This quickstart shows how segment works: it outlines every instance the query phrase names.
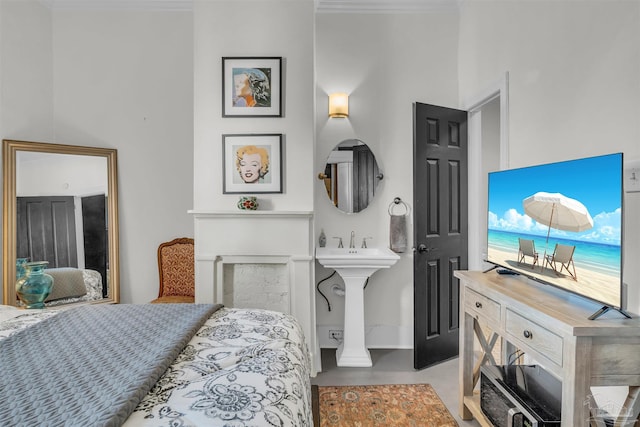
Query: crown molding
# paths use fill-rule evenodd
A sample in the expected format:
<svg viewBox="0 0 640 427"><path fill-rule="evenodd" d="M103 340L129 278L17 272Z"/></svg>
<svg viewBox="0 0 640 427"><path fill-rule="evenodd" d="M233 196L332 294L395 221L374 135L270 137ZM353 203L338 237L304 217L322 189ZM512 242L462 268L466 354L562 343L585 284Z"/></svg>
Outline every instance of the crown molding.
<svg viewBox="0 0 640 427"><path fill-rule="evenodd" d="M454 12L459 10L459 6L465 0L285 0L289 1L314 1L316 12L321 13L411 13L420 12L424 13L443 12ZM50 9L112 10L153 10L176 11L192 11L194 0L37 0ZM271 1L269 0L234 0L238 1ZM221 2L230 0L207 0Z"/></svg>
<svg viewBox="0 0 640 427"><path fill-rule="evenodd" d="M316 11L319 13L411 13L420 12L424 13L443 12L455 12L459 10L459 5L464 0L316 0Z"/></svg>
<svg viewBox="0 0 640 427"><path fill-rule="evenodd" d="M193 0L37 0L42 4L51 9L69 10L73 9L86 10L148 10L171 11L193 11Z"/></svg>

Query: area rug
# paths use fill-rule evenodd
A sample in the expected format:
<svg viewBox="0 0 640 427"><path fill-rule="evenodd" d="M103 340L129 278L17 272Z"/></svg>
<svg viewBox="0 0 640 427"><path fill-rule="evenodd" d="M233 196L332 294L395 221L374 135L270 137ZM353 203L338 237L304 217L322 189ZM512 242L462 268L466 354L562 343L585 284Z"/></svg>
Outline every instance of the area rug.
<svg viewBox="0 0 640 427"><path fill-rule="evenodd" d="M411 385L377 385L355 386L312 386L312 391L314 407L314 421L316 426L325 427L362 427L385 426L420 427L448 427L459 426L435 391L429 384L413 384Z"/></svg>

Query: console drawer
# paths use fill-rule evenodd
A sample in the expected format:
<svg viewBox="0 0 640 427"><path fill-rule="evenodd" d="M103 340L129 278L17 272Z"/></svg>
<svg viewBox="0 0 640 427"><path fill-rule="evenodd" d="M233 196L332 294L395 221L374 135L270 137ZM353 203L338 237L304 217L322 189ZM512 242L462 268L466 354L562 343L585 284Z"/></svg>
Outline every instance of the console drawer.
<svg viewBox="0 0 640 427"><path fill-rule="evenodd" d="M506 309L506 331L521 342L527 345L532 349L548 358L562 367L563 342L562 338L551 331L524 317L516 313L509 309Z"/></svg>
<svg viewBox="0 0 640 427"><path fill-rule="evenodd" d="M501 315L500 304L497 302L487 297L468 288L465 288L465 310L468 312L474 312L488 322L492 322L498 324L500 323Z"/></svg>

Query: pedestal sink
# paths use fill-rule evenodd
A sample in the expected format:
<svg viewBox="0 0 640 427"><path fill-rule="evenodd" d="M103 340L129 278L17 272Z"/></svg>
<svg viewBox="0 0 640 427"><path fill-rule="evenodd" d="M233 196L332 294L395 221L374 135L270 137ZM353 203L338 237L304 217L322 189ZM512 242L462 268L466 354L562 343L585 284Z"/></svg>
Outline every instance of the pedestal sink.
<svg viewBox="0 0 640 427"><path fill-rule="evenodd" d="M345 285L345 312L343 341L339 346L336 354L337 366L344 367L372 367L371 355L365 345L364 298L364 286L368 278L379 269L388 268L395 264L400 257L388 248L335 248L317 247L316 252L316 258L320 264L327 268L332 268L343 278Z"/></svg>

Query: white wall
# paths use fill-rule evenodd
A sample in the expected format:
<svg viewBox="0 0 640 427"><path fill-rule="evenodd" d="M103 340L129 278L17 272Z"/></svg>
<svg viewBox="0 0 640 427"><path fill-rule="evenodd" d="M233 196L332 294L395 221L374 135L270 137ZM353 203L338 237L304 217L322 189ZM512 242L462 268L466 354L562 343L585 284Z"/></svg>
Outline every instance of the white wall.
<svg viewBox="0 0 640 427"><path fill-rule="evenodd" d="M316 14L316 124L317 144L314 176L316 236L324 229L329 246L336 246L335 236L341 236L347 245L351 230L355 231L358 246L363 237L371 236L370 245L389 246L389 224L388 205L398 196L409 205L413 205L413 135L412 106L415 101L453 107L457 107L457 52L458 19L456 13L432 14ZM395 347L411 348L413 344L413 255L410 248L391 269L378 271L371 278L365 292L366 344L372 348ZM384 175L374 199L368 208L357 214L343 214L331 205L322 182L315 177L323 170L327 157L336 144L348 138L359 138L369 145ZM316 296L316 307L319 339L322 347L336 346L328 338L328 329L342 329L344 314L344 298L330 293L331 283L342 283L342 279L335 277L321 285L331 302L332 309L329 313L325 299ZM345 119L328 119L328 93L345 92L349 94L349 117ZM332 273L316 263L316 282ZM409 249L413 244L412 229L409 225Z"/></svg>
<svg viewBox="0 0 640 427"><path fill-rule="evenodd" d="M169 12L149 10L55 10L54 15L54 59L56 140L67 143L118 148L120 233L121 297L123 302L145 303L157 296L158 283L157 262L157 247L161 242L184 236L193 237L193 224L187 212L192 206L193 182L193 22L191 12Z"/></svg>
<svg viewBox="0 0 640 427"><path fill-rule="evenodd" d="M283 211L313 211L313 176L311 172L314 155L313 111L313 4L311 0L230 1L198 1L194 2L195 55L194 206L195 210L235 210L239 195L222 194L222 135L246 133L282 133L284 146L283 176L284 190L282 194L257 194L260 209ZM280 118L222 118L221 98L222 78L222 57L239 57L266 56L283 58L283 83L284 115Z"/></svg>
<svg viewBox="0 0 640 427"><path fill-rule="evenodd" d="M121 302L145 303L156 297L158 292L157 247L161 242L181 236L193 237L193 221L187 212L193 205L193 24L191 11L164 11L149 9L48 9L35 1L2 1L2 48L0 52L3 66L0 108L3 119L2 138L116 148L118 153L119 208L120 220Z"/></svg>
<svg viewBox="0 0 640 427"><path fill-rule="evenodd" d="M621 1L578 2L574 1L540 2L536 1L493 1L489 2L464 2L461 15L459 58L460 98L466 99L501 76L505 71L509 71L510 134L509 167L517 167L622 151L626 160L640 160L640 83L640 3ZM626 214L624 244L625 257L624 280L629 288L628 311L640 313L640 267L636 261L640 255L640 193L626 193L625 202Z"/></svg>
<svg viewBox="0 0 640 427"><path fill-rule="evenodd" d="M0 77L0 108L2 120L2 139L46 141L53 137L53 85L52 60L53 50L51 34L52 32L51 11L36 1L1 1L0 6L1 11L0 32Z"/></svg>

